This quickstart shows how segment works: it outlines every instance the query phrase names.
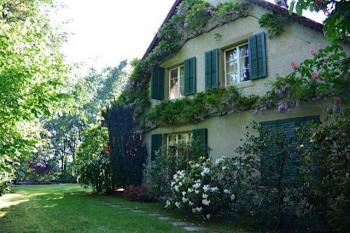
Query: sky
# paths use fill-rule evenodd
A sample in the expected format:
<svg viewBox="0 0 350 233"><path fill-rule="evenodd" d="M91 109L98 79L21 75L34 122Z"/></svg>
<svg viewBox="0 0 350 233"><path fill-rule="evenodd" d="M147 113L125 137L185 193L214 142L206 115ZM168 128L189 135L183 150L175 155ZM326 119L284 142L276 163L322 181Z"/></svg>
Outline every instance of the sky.
<svg viewBox="0 0 350 233"><path fill-rule="evenodd" d="M62 50L68 62L73 63L77 63L98 68L110 66L115 66L122 60L127 59L129 60L136 57L142 57L148 46L151 42L175 0L59 0L64 7L59 9L52 17L54 22L68 22L61 25L61 30L68 33L67 42L63 45Z"/></svg>
<svg viewBox="0 0 350 233"><path fill-rule="evenodd" d="M80 64L83 67L93 67L97 69L110 66L116 66L121 61L125 59L131 60L136 57L141 58L145 52L169 11L175 0L58 0L64 6L58 10L51 16L54 22L66 22L61 25L61 31L68 33L67 42L63 44L62 51L66 58L67 62ZM311 14L306 15L313 19L321 22L323 18L319 15Z"/></svg>

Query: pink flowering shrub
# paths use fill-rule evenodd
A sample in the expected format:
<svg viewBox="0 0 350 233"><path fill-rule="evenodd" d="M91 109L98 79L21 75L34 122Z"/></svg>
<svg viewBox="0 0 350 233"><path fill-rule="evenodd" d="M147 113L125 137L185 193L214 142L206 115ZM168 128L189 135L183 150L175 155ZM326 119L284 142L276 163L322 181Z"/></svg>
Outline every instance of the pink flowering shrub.
<svg viewBox="0 0 350 233"><path fill-rule="evenodd" d="M291 62L291 66L293 70L296 70L298 67L297 63L295 62Z"/></svg>
<svg viewBox="0 0 350 233"><path fill-rule="evenodd" d="M303 102L309 102L318 100L321 98L341 96L347 96L350 90L350 83L349 68L350 60L341 47L337 45L332 45L323 49L311 51L313 57L305 60L298 65L296 62L291 62L291 66L294 71L285 77L278 77L272 86L272 88L268 95L261 99L256 108L258 110L264 110L273 106L275 106L279 112L285 112Z"/></svg>

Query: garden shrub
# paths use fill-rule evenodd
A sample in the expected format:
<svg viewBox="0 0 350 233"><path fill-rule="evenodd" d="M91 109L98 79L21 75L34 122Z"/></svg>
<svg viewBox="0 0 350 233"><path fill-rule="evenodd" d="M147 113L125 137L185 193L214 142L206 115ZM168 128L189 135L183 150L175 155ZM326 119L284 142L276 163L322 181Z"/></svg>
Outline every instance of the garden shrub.
<svg viewBox="0 0 350 233"><path fill-rule="evenodd" d="M258 173L249 179L257 182L250 182L243 190L251 194L248 200L236 199L240 202L240 206L247 213L254 216L260 226L269 229L276 229L286 232L308 231L317 232L324 231L349 232L349 211L350 181L349 177L350 165L350 125L349 110L345 110L337 116L332 115L320 125L315 123L307 123L299 126L294 132L294 137L287 137L279 127L275 130L267 129L256 123L251 127L259 133L247 133L244 143L236 150L242 157L251 156L252 160L249 162ZM269 162L269 170L274 172L266 172L263 167L262 158ZM291 163L295 164L295 170L291 172Z"/></svg>
<svg viewBox="0 0 350 233"><path fill-rule="evenodd" d="M111 156L110 155L112 170L112 185L116 187L122 187L124 188L131 184L138 185L142 184L143 176L143 166L145 162L147 154L146 148L143 142L145 135L137 130L137 123L133 116L135 109L117 104L113 104L107 112L103 113L105 123L108 128L109 138L109 148Z"/></svg>
<svg viewBox="0 0 350 233"><path fill-rule="evenodd" d="M176 145L175 150L169 151L166 146L161 147L161 149L156 153L156 157L146 165L145 170L145 175L147 183L149 189L151 194L157 199L163 200L168 198L171 194L171 188L170 183L176 171L184 169L188 166L188 162L191 160L197 161L201 156L207 157L209 154L209 149L203 147L200 143L194 141L189 144L180 144Z"/></svg>
<svg viewBox="0 0 350 233"><path fill-rule="evenodd" d="M303 196L308 202L308 210L312 219L317 219L324 225L330 229L339 232L350 232L350 135L350 110L346 109L336 116L331 116L323 123L321 127L315 127L311 130L300 130L300 136L308 143L298 148L300 153L304 156L304 160L300 169L304 180L303 187L304 189Z"/></svg>
<svg viewBox="0 0 350 233"><path fill-rule="evenodd" d="M171 207L185 210L191 212L195 215L200 216L207 220L212 217L216 217L242 213L246 209L246 204L250 202L254 193L252 189L257 171L255 168L255 164L250 156L245 158L241 157L225 158L218 160L214 163L209 159L202 157L197 162L193 161L189 161L189 166L183 170L178 170L171 181L171 190L172 194L167 202L166 207Z"/></svg>
<svg viewBox="0 0 350 233"><path fill-rule="evenodd" d="M145 174L148 186L150 191L155 198L159 199L163 199L169 196L171 192L170 183L171 178L175 174L177 170L185 168L187 159L184 155L180 154L181 155L176 155L167 150L167 149L164 145L156 154L156 158L149 162L145 169Z"/></svg>
<svg viewBox="0 0 350 233"><path fill-rule="evenodd" d="M111 165L110 158L106 150L105 150L108 138L107 129L98 125L95 125L83 132L83 136L84 138L77 151L75 164L78 176L77 181L84 185L88 185L92 187L97 193L108 192L111 188Z"/></svg>
<svg viewBox="0 0 350 233"><path fill-rule="evenodd" d="M274 128L265 127L255 122L251 125L251 129L247 128L247 132L245 136L244 143L235 150L243 157L251 156L251 163L257 172L249 180L256 179L249 184L248 190L252 192L251 196L251 200L242 201L242 206L245 212L255 217L259 225L268 229L281 229L288 231L287 229L296 228L298 216L306 203L302 202L299 195L302 190L302 180L297 170L302 160L302 156L296 153L298 147L302 141L292 132L287 131L290 135L285 135L286 132L283 126Z"/></svg>

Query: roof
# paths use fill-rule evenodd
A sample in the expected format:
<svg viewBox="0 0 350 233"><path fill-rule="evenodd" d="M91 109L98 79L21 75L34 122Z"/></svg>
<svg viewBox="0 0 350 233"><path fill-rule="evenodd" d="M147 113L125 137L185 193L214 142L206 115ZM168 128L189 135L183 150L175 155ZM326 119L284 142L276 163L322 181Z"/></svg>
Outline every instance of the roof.
<svg viewBox="0 0 350 233"><path fill-rule="evenodd" d="M247 0L247 1L257 5L273 12L274 13L284 16L288 16L291 20L301 24L312 29L322 32L323 28L322 24L305 17L301 16L298 15L294 13L290 16L288 9L284 8L272 3L265 0ZM184 0L176 0L166 17L161 26L163 26L176 12L176 10L177 6ZM147 49L143 57L143 59L155 48L159 41L157 34L156 34L151 43Z"/></svg>

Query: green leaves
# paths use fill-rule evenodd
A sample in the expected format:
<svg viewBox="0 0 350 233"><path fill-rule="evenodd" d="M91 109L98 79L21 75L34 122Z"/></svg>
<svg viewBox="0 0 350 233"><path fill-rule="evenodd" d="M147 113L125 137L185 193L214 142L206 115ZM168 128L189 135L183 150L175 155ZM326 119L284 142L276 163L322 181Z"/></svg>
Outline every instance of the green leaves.
<svg viewBox="0 0 350 233"><path fill-rule="evenodd" d="M111 168L110 159L106 150L106 148L108 141L108 133L107 129L98 125L94 125L89 128L83 133L84 139L80 145L76 154L75 169L78 176L78 181L79 183L92 186L96 192L100 193L107 190L111 187Z"/></svg>
<svg viewBox="0 0 350 233"><path fill-rule="evenodd" d="M49 114L56 107L56 103L60 101L62 92L66 81L68 70L63 62L63 58L59 51L59 42L58 35L53 32L46 17L41 11L44 3L49 1L35 0L30 1L20 0L2 0L0 4L0 51L0 123L0 141L3 143L0 146L0 157L5 156L15 159L26 156L30 153L34 145L34 141L38 139L38 133L33 133L38 118ZM13 169L17 164L13 162L7 162ZM4 166L5 162L1 159L0 164ZM0 186L5 182L0 181Z"/></svg>
<svg viewBox="0 0 350 233"><path fill-rule="evenodd" d="M261 17L259 20L259 25L268 29L269 38L272 38L278 36L284 31L284 27L287 22L287 19L281 16L274 14L267 13L262 16Z"/></svg>
<svg viewBox="0 0 350 233"><path fill-rule="evenodd" d="M309 0L293 0L290 5L289 9L289 13L292 14L295 10L298 15L302 15L304 10L308 10L317 12L322 11L326 14L327 18L324 22L324 31L327 38L331 41L350 41L350 5L348 0L338 0L340 1L330 0L319 1Z"/></svg>

